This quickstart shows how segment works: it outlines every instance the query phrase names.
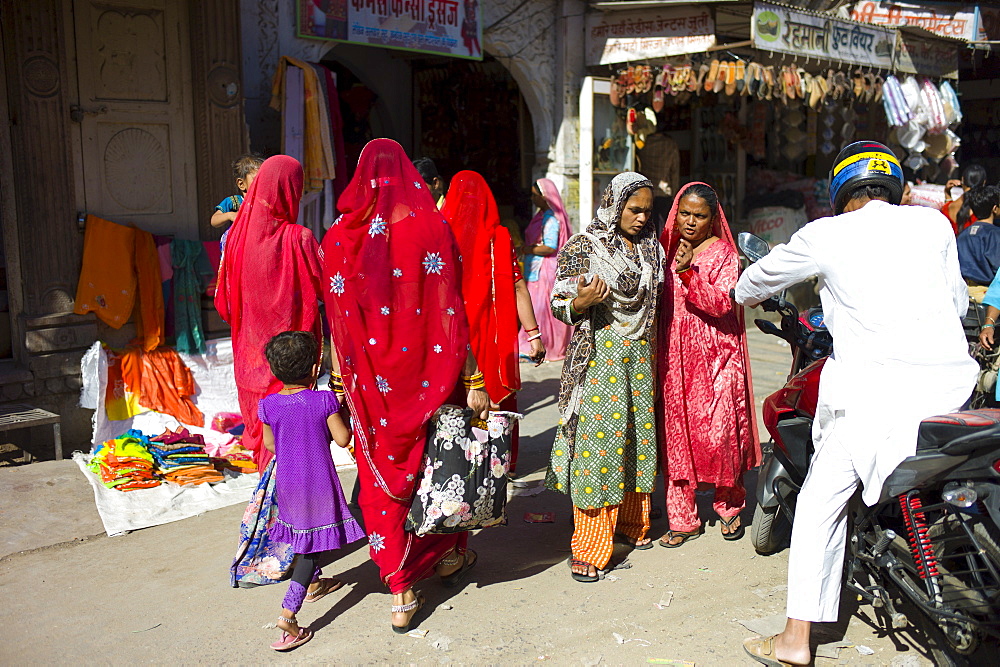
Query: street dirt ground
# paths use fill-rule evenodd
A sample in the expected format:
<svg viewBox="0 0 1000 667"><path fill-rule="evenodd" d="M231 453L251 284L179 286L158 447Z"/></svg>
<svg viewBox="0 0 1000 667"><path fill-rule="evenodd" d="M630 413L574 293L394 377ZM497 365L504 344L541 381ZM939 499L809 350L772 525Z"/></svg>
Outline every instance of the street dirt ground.
<svg viewBox="0 0 1000 667"><path fill-rule="evenodd" d="M228 573L244 506L238 505L115 538L104 537L89 490L72 460L0 469L0 556L0 661L4 664L51 663L264 663L409 664L413 663L607 665L656 664L749 665L740 642L753 634L738 622L782 616L785 602L787 551L768 557L756 556L748 537L734 543L724 542L710 510L710 495L700 496L703 517L710 522L704 536L679 548L615 553L633 565L597 583L573 582L567 564L573 515L566 496L549 492L514 497L508 507L509 525L480 532L469 540L481 559L463 588L449 591L430 579L418 586L428 601L418 618L424 637L398 636L389 629L389 601L363 541L342 551L324 573L342 578L348 586L314 604L305 604L299 618L316 632L314 640L288 654L276 654L267 647L279 634L273 627L286 586L282 584L251 590L230 589ZM816 665L927 665L926 650L907 632L887 634L871 610L844 599L843 624L820 628L819 639L847 643L836 658L817 658ZM522 449L518 475L530 481L542 479L556 421L555 401L560 364L547 364L537 370L524 366ZM783 382L789 355L776 340L757 335L751 338L758 400ZM527 512L554 511L554 524L526 523L522 517ZM668 529L665 517L654 520L651 537L658 538ZM355 480L350 472L341 478L348 493ZM662 489L654 495L654 507L663 507ZM743 520L749 523L753 513L752 497ZM745 479L750 490L756 482L753 471Z"/></svg>

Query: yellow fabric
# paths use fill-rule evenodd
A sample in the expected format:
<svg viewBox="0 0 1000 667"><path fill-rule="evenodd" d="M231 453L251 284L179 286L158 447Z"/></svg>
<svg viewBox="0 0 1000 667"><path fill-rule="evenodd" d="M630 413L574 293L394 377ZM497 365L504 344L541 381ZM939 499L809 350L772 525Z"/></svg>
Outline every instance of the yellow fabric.
<svg viewBox="0 0 1000 667"><path fill-rule="evenodd" d="M625 492L621 506L617 505L590 509L573 508L574 523L575 527L571 542L572 558L593 564L598 569L604 569L612 556L615 531L619 532L633 540L638 541L644 539L650 526L649 517L651 502L649 493Z"/></svg>
<svg viewBox="0 0 1000 667"><path fill-rule="evenodd" d="M972 285L967 285L968 292L971 299L978 303L982 303L988 289L988 286Z"/></svg>
<svg viewBox="0 0 1000 667"><path fill-rule="evenodd" d="M285 75L288 65L300 68L304 75L304 154L303 165L304 175L303 194L323 190L323 180L334 180L336 169L329 116L326 107L325 95L316 70L306 62L289 56L281 56L273 80L270 107L280 112L284 112L284 97Z"/></svg>
<svg viewBox="0 0 1000 667"><path fill-rule="evenodd" d="M134 265L134 238L135 230L88 214L86 221L82 270L79 279L74 310L78 314L95 313L97 317L113 328L118 329L128 321L135 303L137 282Z"/></svg>

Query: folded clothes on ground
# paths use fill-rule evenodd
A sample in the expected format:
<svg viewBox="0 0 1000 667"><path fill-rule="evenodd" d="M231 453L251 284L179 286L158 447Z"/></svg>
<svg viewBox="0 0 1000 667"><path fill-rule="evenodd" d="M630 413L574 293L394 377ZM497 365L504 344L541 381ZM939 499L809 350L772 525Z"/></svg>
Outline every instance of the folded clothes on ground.
<svg viewBox="0 0 1000 667"><path fill-rule="evenodd" d="M149 439L139 431L133 429L119 437L99 444L94 449L94 455L88 467L101 478L102 483L107 487L125 491L158 486L161 482L156 470L156 463L148 448Z"/></svg>

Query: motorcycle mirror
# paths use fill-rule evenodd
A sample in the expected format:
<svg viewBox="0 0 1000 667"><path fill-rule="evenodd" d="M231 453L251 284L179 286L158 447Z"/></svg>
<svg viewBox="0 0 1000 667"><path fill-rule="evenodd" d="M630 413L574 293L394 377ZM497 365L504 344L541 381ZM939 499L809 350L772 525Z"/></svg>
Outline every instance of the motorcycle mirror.
<svg viewBox="0 0 1000 667"><path fill-rule="evenodd" d="M749 232L742 232L738 234L737 243L740 249L744 255L753 262L757 262L769 253L770 248L767 242L761 238Z"/></svg>

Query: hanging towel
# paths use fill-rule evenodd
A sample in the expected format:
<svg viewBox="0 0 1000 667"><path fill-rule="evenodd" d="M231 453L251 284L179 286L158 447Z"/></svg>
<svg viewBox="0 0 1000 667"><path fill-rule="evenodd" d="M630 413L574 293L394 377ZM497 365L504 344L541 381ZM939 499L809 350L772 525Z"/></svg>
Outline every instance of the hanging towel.
<svg viewBox="0 0 1000 667"><path fill-rule="evenodd" d="M117 330L129 320L135 300L137 283L134 264L135 230L88 214L86 221L86 227L82 268L78 284L74 312L78 314L93 312L103 321Z"/></svg>
<svg viewBox="0 0 1000 667"><path fill-rule="evenodd" d="M287 56L282 56L274 75L270 106L279 112L283 110L285 73L289 64L303 70L305 94L305 146L304 157L302 161L304 173L304 194L322 190L324 180L335 179L336 170L329 115L324 113L327 105L320 105L321 87L317 73L307 62Z"/></svg>
<svg viewBox="0 0 1000 667"><path fill-rule="evenodd" d="M139 307L135 319L138 341L147 352L164 344L165 332L165 312L162 286L160 260L153 235L140 229L134 229L134 257Z"/></svg>
<svg viewBox="0 0 1000 667"><path fill-rule="evenodd" d="M201 294L205 289L212 274L211 266L205 252L203 244L198 241L174 240L171 245L174 272L173 285L174 313L174 326L176 341L176 350L185 353L203 353L205 349L205 341L201 318Z"/></svg>

